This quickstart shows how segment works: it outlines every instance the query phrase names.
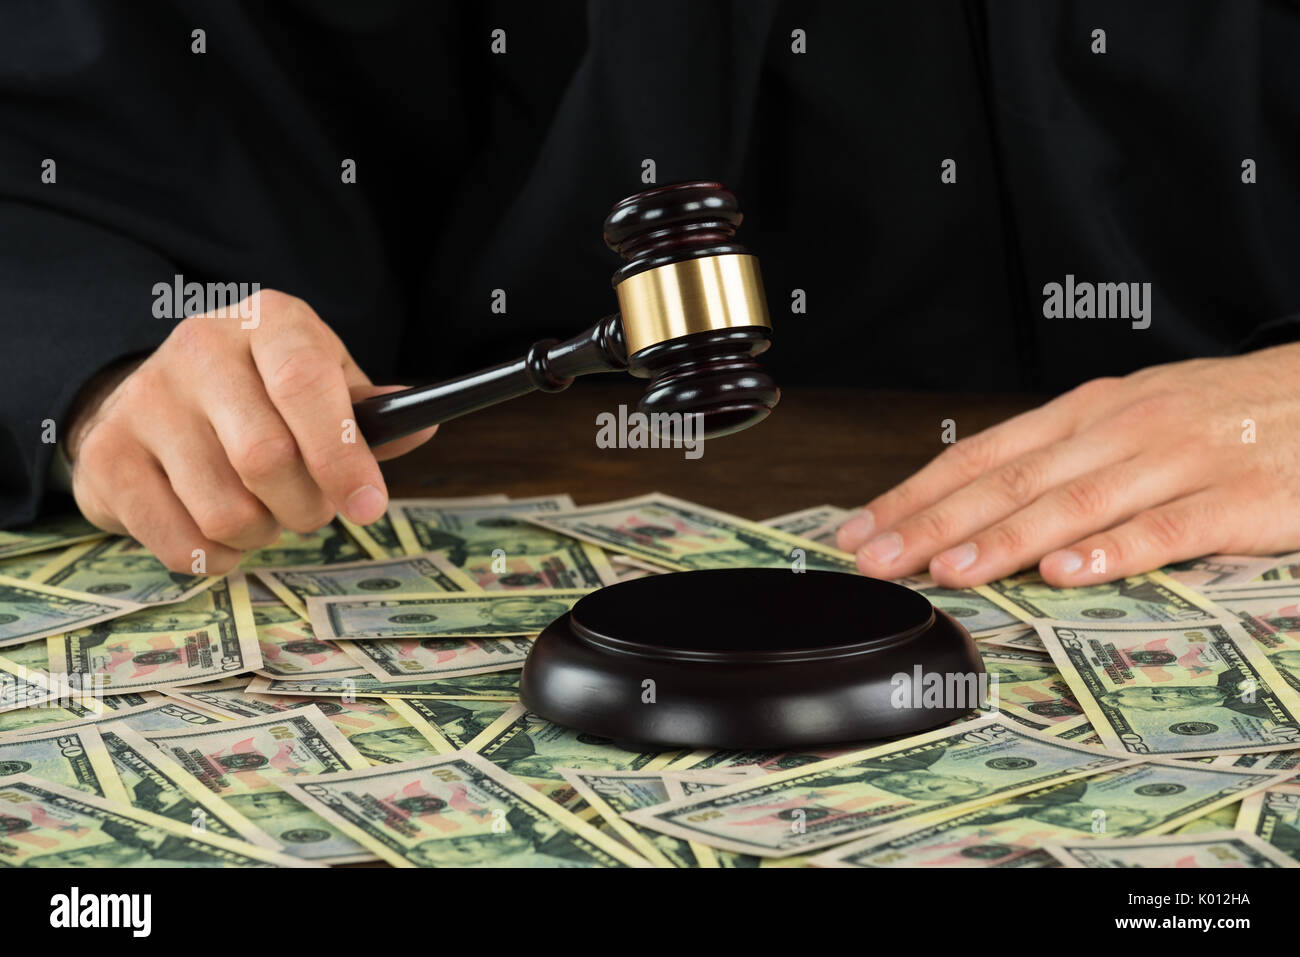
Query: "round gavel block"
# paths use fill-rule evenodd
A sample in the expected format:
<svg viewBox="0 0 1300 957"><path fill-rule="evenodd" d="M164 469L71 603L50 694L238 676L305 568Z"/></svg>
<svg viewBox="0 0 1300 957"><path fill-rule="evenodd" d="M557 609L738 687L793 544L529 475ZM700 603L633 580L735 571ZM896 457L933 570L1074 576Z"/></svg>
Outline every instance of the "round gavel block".
<svg viewBox="0 0 1300 957"><path fill-rule="evenodd" d="M893 583L842 573L747 568L673 573L622 582L587 595L540 634L521 674L521 700L530 711L559 724L626 743L672 747L783 750L912 734L955 720L980 703L985 686L982 663L968 632L919 593ZM925 691L940 682L937 697Z"/></svg>

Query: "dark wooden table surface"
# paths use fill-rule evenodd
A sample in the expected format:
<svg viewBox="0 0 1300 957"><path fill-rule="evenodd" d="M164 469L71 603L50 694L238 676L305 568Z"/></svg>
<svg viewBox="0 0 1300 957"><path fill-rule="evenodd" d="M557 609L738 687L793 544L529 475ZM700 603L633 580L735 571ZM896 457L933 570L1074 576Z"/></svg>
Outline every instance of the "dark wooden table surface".
<svg viewBox="0 0 1300 957"><path fill-rule="evenodd" d="M745 432L705 442L701 459L685 459L682 449L602 449L596 443L598 413L617 412L620 402L634 409L642 383L630 380L578 381L564 394L526 396L448 423L431 442L403 458L385 464L391 496L434 497L504 492L514 497L569 492L579 505L661 491L756 520L827 502L854 508L908 476L941 450L942 420L953 418L960 438L1037 404L1042 399L1024 396L923 393L793 387L785 389L780 403L767 420Z"/></svg>

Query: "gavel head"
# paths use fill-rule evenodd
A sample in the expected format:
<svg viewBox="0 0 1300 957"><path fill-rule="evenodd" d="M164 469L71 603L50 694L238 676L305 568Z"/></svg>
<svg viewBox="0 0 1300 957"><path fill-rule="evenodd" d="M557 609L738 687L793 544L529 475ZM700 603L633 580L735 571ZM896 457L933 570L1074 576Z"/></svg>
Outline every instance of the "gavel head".
<svg viewBox="0 0 1300 957"><path fill-rule="evenodd" d="M614 206L604 224L604 242L627 261L614 275L630 372L651 380L638 407L643 413L697 413L703 416L703 433L707 438L739 431L764 419L779 400L780 390L754 358L769 347L771 327L757 261L733 236L742 219L734 195L718 182L697 181L656 188L627 197Z"/></svg>

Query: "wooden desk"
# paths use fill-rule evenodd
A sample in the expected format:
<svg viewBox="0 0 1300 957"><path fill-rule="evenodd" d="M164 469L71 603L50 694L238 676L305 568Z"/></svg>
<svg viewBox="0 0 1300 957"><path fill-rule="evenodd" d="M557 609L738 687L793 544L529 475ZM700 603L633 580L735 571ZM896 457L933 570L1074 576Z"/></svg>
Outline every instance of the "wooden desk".
<svg viewBox="0 0 1300 957"><path fill-rule="evenodd" d="M960 438L1042 402L1042 397L894 392L844 389L788 388L770 418L748 431L705 442L700 459L686 460L683 449L603 449L596 446L597 414L617 411L621 402L633 409L642 389L637 381L579 381L563 394L526 396L446 424L429 444L384 466L393 497L442 497L503 492L514 497L569 492L578 505L660 491L756 520L827 502L853 508L904 479L941 450L941 421L954 418Z"/></svg>

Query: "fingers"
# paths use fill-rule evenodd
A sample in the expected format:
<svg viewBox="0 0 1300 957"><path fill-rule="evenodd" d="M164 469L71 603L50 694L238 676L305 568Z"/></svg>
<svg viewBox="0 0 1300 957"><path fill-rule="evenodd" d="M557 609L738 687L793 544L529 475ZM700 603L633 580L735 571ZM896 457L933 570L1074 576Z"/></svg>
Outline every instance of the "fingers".
<svg viewBox="0 0 1300 957"><path fill-rule="evenodd" d="M1145 511L1115 528L1089 536L1067 548L1047 554L1040 564L1040 572L1047 582L1057 587L1074 587L1136 575L1167 564L1223 550L1224 496L1218 490L1204 490Z"/></svg>
<svg viewBox="0 0 1300 957"><path fill-rule="evenodd" d="M205 537L237 551L261 548L273 542L280 534L280 527L266 507L246 487L230 464L226 454L208 422L193 416L189 422L175 424L161 433L166 439L162 441L151 440L149 435L141 436L143 443L161 465L177 497Z"/></svg>
<svg viewBox="0 0 1300 957"><path fill-rule="evenodd" d="M1033 450L1065 438L1074 426L1070 406L1058 400L1013 418L952 445L909 479L874 500L839 529L836 540L840 548L852 553L875 542L871 558L879 562L892 554L895 559L900 555L899 540L887 537L888 531L904 519L933 505L987 472Z"/></svg>
<svg viewBox="0 0 1300 957"><path fill-rule="evenodd" d="M310 475L300 454L296 440L267 396L259 375L249 357L245 363L231 365L226 375L203 390L197 400L239 481L270 513L277 524L299 533L309 533L328 523L337 511Z"/></svg>
<svg viewBox="0 0 1300 957"><path fill-rule="evenodd" d="M405 437L387 442L372 449L373 453L378 461L385 461L403 455L431 439L438 429L436 425ZM351 390L353 402L379 395L384 395L404 390L409 387L400 385L378 386L367 385L360 387L353 386Z"/></svg>
<svg viewBox="0 0 1300 957"><path fill-rule="evenodd" d="M141 447L125 435L101 426L91 431L83 441L74 478L74 490L79 505L89 520L108 530L132 535L174 572L223 574L236 567L241 553L205 536L174 492L161 466Z"/></svg>
<svg viewBox="0 0 1300 957"><path fill-rule="evenodd" d="M991 470L930 507L899 522L881 536L867 542L856 557L862 573L887 579L910 575L926 567L937 553L970 540L975 534L1031 506L1046 493L1089 472L1126 457L1136 451L1124 436L1100 428L1024 454Z"/></svg>
<svg viewBox="0 0 1300 957"><path fill-rule="evenodd" d="M933 578L947 587L970 587L1009 575L1033 564L1047 552L1065 546L1088 534L1126 520L1143 509L1193 491L1197 480L1192 456L1140 455L1078 476L1055 487L1024 508L971 536L968 540L938 554L928 563Z"/></svg>
<svg viewBox="0 0 1300 957"><path fill-rule="evenodd" d="M359 524L368 524L379 518L387 508L386 488L376 460L353 423L348 377L360 386L354 365L345 372L345 351L312 313L309 321L264 323L252 338L252 357L270 399L291 434L308 473L334 508Z"/></svg>

